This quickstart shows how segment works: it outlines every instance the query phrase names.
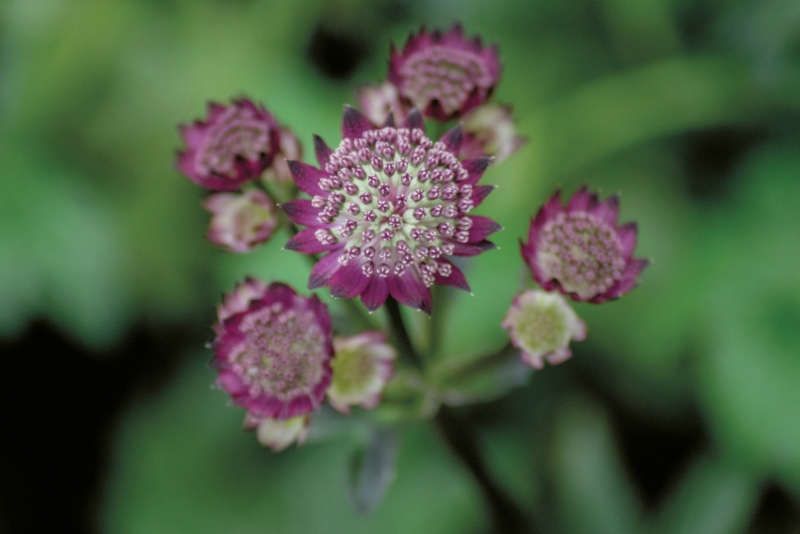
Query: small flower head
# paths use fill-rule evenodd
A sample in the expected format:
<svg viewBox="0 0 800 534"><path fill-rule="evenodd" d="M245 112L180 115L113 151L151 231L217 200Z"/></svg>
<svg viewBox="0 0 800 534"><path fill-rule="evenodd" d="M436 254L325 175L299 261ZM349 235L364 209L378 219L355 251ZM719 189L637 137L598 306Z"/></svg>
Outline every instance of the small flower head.
<svg viewBox="0 0 800 534"><path fill-rule="evenodd" d="M617 298L637 286L636 278L648 264L648 260L632 258L637 238L637 224L632 222L617 227L619 208L619 198L615 195L600 203L597 193L589 193L585 185L573 195L566 207L561 206L560 191L556 192L538 212L529 229L528 243L523 243L521 248L523 258L532 270L535 281L546 291L557 290L568 295L574 300L598 303Z"/></svg>
<svg viewBox="0 0 800 534"><path fill-rule="evenodd" d="M526 141L526 137L517 135L510 106L501 104L485 104L470 112L465 118L462 126L464 130L464 139L461 149L461 156L465 158L484 156L494 157L496 163L501 162L521 148Z"/></svg>
<svg viewBox="0 0 800 534"><path fill-rule="evenodd" d="M217 193L208 197L204 203L204 207L212 214L207 237L214 243L232 252L245 253L270 239L277 224L277 219L274 205L263 191L255 190L249 190L242 193Z"/></svg>
<svg viewBox="0 0 800 534"><path fill-rule="evenodd" d="M180 126L180 132L188 149L179 152L177 166L185 175L198 184L208 189L230 191L238 189L243 183L260 175L271 163L279 148L279 136L276 124L272 116L266 109L246 99L240 99L227 106L216 103L209 103L207 120Z"/></svg>
<svg viewBox="0 0 800 534"><path fill-rule="evenodd" d="M292 177L288 167L287 160L301 160L303 153L302 144L293 131L286 127L281 126L279 130L280 139L278 152L275 156L271 166L266 171L263 179L280 183L290 182Z"/></svg>
<svg viewBox="0 0 800 534"><path fill-rule="evenodd" d="M357 95L360 108L373 125L383 125L386 121L391 112L396 123L403 123L411 110L409 106L401 100L396 87L390 82L385 82L376 86L364 86L360 88Z"/></svg>
<svg viewBox="0 0 800 534"><path fill-rule="evenodd" d="M339 337L334 338L335 357L332 363L333 377L328 392L328 399L332 406L341 412L348 413L351 405L359 405L364 408L371 409L379 403L381 392L393 373L392 361L396 358L396 350L385 342L385 335L379 332L365 332L356 336L347 338Z"/></svg>
<svg viewBox="0 0 800 534"><path fill-rule="evenodd" d="M314 296L307 298L299 295L290 287L276 282L267 287L255 281L248 280L237 288L232 295L226 296L218 312L220 323L214 326L218 336L212 344L215 354L212 364L219 372L216 385L231 395L234 403L246 409L251 416L258 419L271 418L282 421L308 413L321 404L331 379L330 359L333 355L330 317L325 306Z"/></svg>
<svg viewBox="0 0 800 534"><path fill-rule="evenodd" d="M461 130L457 126L435 143L424 134L421 114L413 110L402 127L387 126L375 129L359 111L346 107L343 121L343 140L333 152L317 137L316 152L321 169L291 161L290 168L300 189L312 196L312 200L300 199L281 205L293 222L307 226L286 244L289 249L312 254L328 253L313 268L309 283L310 289L328 285L334 298L351 298L360 296L368 310L376 310L390 294L401 303L431 313L430 287L435 283L469 289L460 270L448 260L448 256L472 256L494 247L485 237L501 228L489 218L469 214L494 188L476 185L490 161L487 157L461 161L456 157L461 143Z"/></svg>
<svg viewBox="0 0 800 534"><path fill-rule="evenodd" d="M244 426L246 430L255 430L259 442L264 446L269 447L275 452L279 452L283 450L293 443L303 444L307 436L310 419L310 415L303 415L284 420L283 421L270 418L258 418L254 417L248 413L245 417Z"/></svg>
<svg viewBox="0 0 800 534"><path fill-rule="evenodd" d="M443 34L438 30L427 32L423 26L418 34L410 36L401 52L392 47L389 65L389 79L398 89L401 96L423 111L426 116L443 121L459 117L483 103L491 94L499 79L500 67L496 46L484 48L479 37L466 40L460 25L456 24Z"/></svg>
<svg viewBox="0 0 800 534"><path fill-rule="evenodd" d="M513 345L522 351L522 360L534 368L541 369L545 360L552 364L558 364L570 357L572 353L568 346L571 339L580 341L586 338L586 325L578 317L563 297L557 293L549 293L538 290L528 290L514 298L512 305L502 325L508 331Z"/></svg>

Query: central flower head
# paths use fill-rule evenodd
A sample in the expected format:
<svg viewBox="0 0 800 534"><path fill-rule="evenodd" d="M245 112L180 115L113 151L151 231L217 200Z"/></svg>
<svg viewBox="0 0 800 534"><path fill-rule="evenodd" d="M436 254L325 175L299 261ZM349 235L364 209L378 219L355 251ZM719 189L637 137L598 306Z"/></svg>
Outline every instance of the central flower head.
<svg viewBox="0 0 800 534"><path fill-rule="evenodd" d="M290 168L299 187L312 196L311 200L295 200L282 206L292 221L309 227L287 242L287 248L306 253L330 252L312 269L309 288L329 285L334 297L351 298L359 295L369 310L377 309L390 294L404 304L430 312L431 306L430 287L435 283L469 289L462 273L445 256L473 256L494 246L484 238L501 228L491 219L469 214L494 188L476 185L489 162L486 157L460 161L457 157L461 142L461 128L454 128L435 143L425 135L421 115L413 110L401 128L391 125L375 129L359 111L346 107L343 121L343 140L333 152L317 137L316 150L321 170L298 162L290 162Z"/></svg>

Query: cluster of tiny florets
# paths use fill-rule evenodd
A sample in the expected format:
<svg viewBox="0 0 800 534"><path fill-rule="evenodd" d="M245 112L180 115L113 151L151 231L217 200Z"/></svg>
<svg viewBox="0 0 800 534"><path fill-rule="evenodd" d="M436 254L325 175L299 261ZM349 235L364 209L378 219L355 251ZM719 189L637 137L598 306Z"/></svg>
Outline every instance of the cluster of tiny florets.
<svg viewBox="0 0 800 534"><path fill-rule="evenodd" d="M403 80L401 92L416 105L423 106L433 100L438 100L445 112L449 114L458 110L476 88L488 90L496 83L496 75L488 70L484 60L471 51L439 45L413 52L398 71Z"/></svg>
<svg viewBox="0 0 800 534"><path fill-rule="evenodd" d="M256 397L264 392L285 402L300 395L310 395L323 376L325 363L328 359L323 332L316 324L313 311L299 312L293 309L285 310L279 301L270 306L246 315L238 327L245 337L241 344L233 350L230 358L233 363L232 370L240 376L243 383L248 386L250 397Z"/></svg>
<svg viewBox="0 0 800 534"><path fill-rule="evenodd" d="M565 291L587 297L603 293L608 289L621 277L626 262L621 252L615 229L591 213L580 212L576 213L559 213L553 220L546 223L541 231L538 258L541 267L546 278L558 279Z"/></svg>
<svg viewBox="0 0 800 534"><path fill-rule="evenodd" d="M326 196L318 195L311 198L314 208L323 208L318 217L319 223L329 227L317 229L315 236L323 246L346 241L346 249L339 261L344 265L351 261L359 261L363 275L386 277L391 273L400 276L408 268L417 268L426 287L433 284L435 271L445 277L450 276L450 264L435 261L444 255L453 255L455 243L468 243L472 220L464 216L473 209L472 185L460 183L470 175L454 155L447 151L444 143L434 143L419 129L386 127L367 131L358 139L345 138L334 151L324 169L331 177L320 179L320 188L328 192Z"/></svg>
<svg viewBox="0 0 800 534"><path fill-rule="evenodd" d="M264 154L270 151L272 132L269 124L255 114L254 110L247 107L231 106L210 127L202 145L199 150L200 156L196 161L198 171L223 175L230 175L236 171L235 166L236 158L240 157L255 163Z"/></svg>

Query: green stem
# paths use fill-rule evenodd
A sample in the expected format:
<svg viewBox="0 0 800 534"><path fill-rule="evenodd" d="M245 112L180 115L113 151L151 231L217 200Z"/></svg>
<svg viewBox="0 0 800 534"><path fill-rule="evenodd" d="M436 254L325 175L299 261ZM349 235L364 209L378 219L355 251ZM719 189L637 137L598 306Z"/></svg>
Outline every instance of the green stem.
<svg viewBox="0 0 800 534"><path fill-rule="evenodd" d="M389 318L390 330L391 335L394 339L394 343L400 355L404 355L418 370L422 370L424 366L421 357L415 349L409 335L402 317L398 302L393 297L389 296L385 304Z"/></svg>
<svg viewBox="0 0 800 534"><path fill-rule="evenodd" d="M467 469L478 486L489 510L492 523L492 532L498 534L533 534L535 530L528 516L492 476L484 460L476 437L469 426L453 409L446 405L442 405L435 419L437 427L446 444Z"/></svg>
<svg viewBox="0 0 800 534"><path fill-rule="evenodd" d="M479 488L489 510L492 523L492 532L499 534L518 534L533 533L534 530L527 515L492 476L484 460L476 437L469 426L454 410L446 405L441 405L434 420L437 427L446 444L467 469ZM406 356L416 368L423 370L423 361L414 348L402 317L398 302L390 296L386 302L392 336L399 353Z"/></svg>

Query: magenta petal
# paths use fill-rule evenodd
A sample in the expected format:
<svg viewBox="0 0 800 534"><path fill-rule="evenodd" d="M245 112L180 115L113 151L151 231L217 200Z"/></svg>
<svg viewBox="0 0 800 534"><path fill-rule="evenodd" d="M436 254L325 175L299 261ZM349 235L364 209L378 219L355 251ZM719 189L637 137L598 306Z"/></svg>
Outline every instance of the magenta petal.
<svg viewBox="0 0 800 534"><path fill-rule="evenodd" d="M387 298L389 293L385 279L376 276L370 278L368 283L361 295L361 300L365 307L371 312L383 305Z"/></svg>
<svg viewBox="0 0 800 534"><path fill-rule="evenodd" d="M336 251L328 254L319 260L312 269L309 279L308 288L311 289L315 289L327 285L329 280L340 266L338 259L342 252L340 251Z"/></svg>
<svg viewBox="0 0 800 534"><path fill-rule="evenodd" d="M313 135L315 154L318 163L321 168L324 168L327 163L328 163L330 156L333 152L331 148L327 146L324 140L318 135Z"/></svg>
<svg viewBox="0 0 800 534"><path fill-rule="evenodd" d="M320 225L318 218L321 209L313 207L311 201L306 199L298 199L281 204L280 207L293 222L305 226Z"/></svg>
<svg viewBox="0 0 800 534"><path fill-rule="evenodd" d="M419 111L415 108L416 109L412 109L405 121L405 127L409 129L413 129L418 128L424 130L424 123L423 118Z"/></svg>
<svg viewBox="0 0 800 534"><path fill-rule="evenodd" d="M427 313L431 313L431 296L430 289L425 286L414 274L411 270L406 270L402 276L389 276L386 281L389 292L397 301L412 308L419 309Z"/></svg>
<svg viewBox="0 0 800 534"><path fill-rule="evenodd" d="M633 252L636 246L637 240L638 224L635 222L629 222L617 228L617 233L620 245L621 254L625 257L629 257Z"/></svg>
<svg viewBox="0 0 800 534"><path fill-rule="evenodd" d="M469 242L480 242L493 233L502 229L502 226L491 219L483 216L468 216L472 221L472 226L469 231Z"/></svg>
<svg viewBox="0 0 800 534"><path fill-rule="evenodd" d="M435 275L435 282L440 285L446 285L458 288L468 292L472 292L462 271L447 259L441 258L438 262L450 265L451 271L450 275L446 277L441 275L437 272Z"/></svg>
<svg viewBox="0 0 800 534"><path fill-rule="evenodd" d="M359 263L355 261L351 261L346 265L341 266L333 275L328 282L332 296L339 298L353 298L361 294L368 284L370 279L363 274Z"/></svg>
<svg viewBox="0 0 800 534"><path fill-rule="evenodd" d="M323 171L312 166L296 161L289 160L287 164L294 179L299 188L304 192L312 196L326 194L319 186L319 180L322 178L327 178L329 175Z"/></svg>
<svg viewBox="0 0 800 534"><path fill-rule="evenodd" d="M284 408L279 416L279 419L284 420L299 416L310 412L318 406L313 402L312 398L306 395L307 396L302 396L292 399Z"/></svg>
<svg viewBox="0 0 800 534"><path fill-rule="evenodd" d="M467 244L457 243L454 244L454 251L453 255L460 256L473 256L478 255L486 251L496 248L496 245L489 241L485 240L477 243L465 243Z"/></svg>
<svg viewBox="0 0 800 534"><path fill-rule="evenodd" d="M588 186L583 185L573 194L568 203L566 209L567 212L584 211L588 211L591 196L588 190ZM561 209L560 200L559 201L559 210Z"/></svg>
<svg viewBox="0 0 800 534"><path fill-rule="evenodd" d="M593 213L599 218L612 226L616 226L619 214L619 206L620 200L619 195L615 194L597 205Z"/></svg>
<svg viewBox="0 0 800 534"><path fill-rule="evenodd" d="M462 166L470 173L467 179L459 183L474 185L478 182L493 159L489 157L478 157L476 158L468 159L462 162Z"/></svg>
<svg viewBox="0 0 800 534"><path fill-rule="evenodd" d="M297 295L293 288L285 284L276 282L271 284L263 299L263 303L266 305L271 305L277 302L281 303L286 308L292 308L295 304L295 298Z"/></svg>
<svg viewBox="0 0 800 534"><path fill-rule="evenodd" d="M472 200L475 207L479 206L485 199L497 186L485 185L487 186L478 186L474 187L473 191Z"/></svg>
<svg viewBox="0 0 800 534"><path fill-rule="evenodd" d="M315 236L316 228L306 228L293 237L286 243L285 248L291 250L307 254L317 254L329 251L341 246L340 244L322 245Z"/></svg>
<svg viewBox="0 0 800 534"><path fill-rule="evenodd" d="M463 131L461 126L457 125L444 134L440 140L441 142L445 144L445 149L454 155L458 155L462 143Z"/></svg>
<svg viewBox="0 0 800 534"><path fill-rule="evenodd" d="M355 139L361 137L364 132L369 131L373 129L372 125L366 117L359 111L349 106L345 106L342 122L342 134L344 138Z"/></svg>

